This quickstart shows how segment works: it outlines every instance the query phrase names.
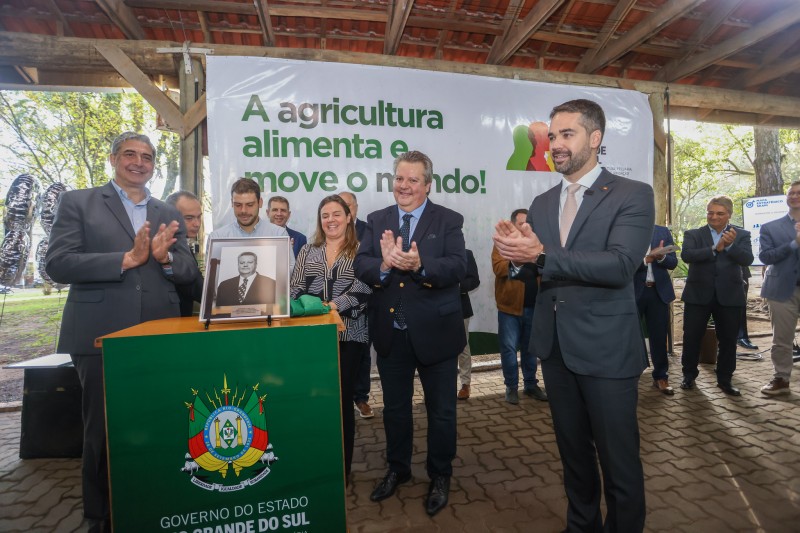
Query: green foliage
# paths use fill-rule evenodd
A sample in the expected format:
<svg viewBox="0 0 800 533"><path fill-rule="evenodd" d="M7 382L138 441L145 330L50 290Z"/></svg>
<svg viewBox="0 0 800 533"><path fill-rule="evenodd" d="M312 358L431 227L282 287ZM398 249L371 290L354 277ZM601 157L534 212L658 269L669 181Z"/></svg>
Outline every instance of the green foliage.
<svg viewBox="0 0 800 533"><path fill-rule="evenodd" d="M155 125L155 112L137 93L31 92L0 91L0 129L3 141L0 160L9 176L27 172L36 175L45 186L55 182L61 182L73 188L84 188L102 185L109 180L108 157L111 143L118 134L126 130L146 132L148 125ZM158 148L163 150L158 159L160 166L176 165L180 147L177 137L169 133L151 137ZM164 174L161 168L157 168L156 179ZM165 176L178 173L170 169Z"/></svg>

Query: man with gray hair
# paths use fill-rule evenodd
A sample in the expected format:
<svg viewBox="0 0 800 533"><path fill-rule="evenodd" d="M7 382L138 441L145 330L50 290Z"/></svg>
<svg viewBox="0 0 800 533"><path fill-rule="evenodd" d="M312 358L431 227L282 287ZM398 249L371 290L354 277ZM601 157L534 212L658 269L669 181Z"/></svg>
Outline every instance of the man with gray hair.
<svg viewBox="0 0 800 533"><path fill-rule="evenodd" d="M699 351L706 331L709 318L713 318L719 348L716 369L718 387L726 394L736 396L741 394L738 388L734 387L731 380L736 367L736 343L742 309L746 304L742 267L752 264L753 256L749 232L741 228L736 228L729 224L733 209L733 202L728 196L720 195L710 199L707 205L707 226L685 231L681 258L689 265L686 283L681 299L684 303L684 323L682 360L683 380L680 385L682 389L693 389L698 375Z"/></svg>
<svg viewBox="0 0 800 533"><path fill-rule="evenodd" d="M53 226L46 258L46 272L55 282L71 285L63 315L57 351L70 354L82 385L82 409L84 428L82 478L84 515L89 522L89 531L110 531L110 515L103 379L101 351L94 344L95 338L151 320L179 316L179 302L175 284L190 283L200 274L188 248L182 217L176 209L152 197L146 185L154 173L155 148L147 136L126 131L113 141L109 161L115 175L110 182L100 187L66 192L61 196Z"/></svg>

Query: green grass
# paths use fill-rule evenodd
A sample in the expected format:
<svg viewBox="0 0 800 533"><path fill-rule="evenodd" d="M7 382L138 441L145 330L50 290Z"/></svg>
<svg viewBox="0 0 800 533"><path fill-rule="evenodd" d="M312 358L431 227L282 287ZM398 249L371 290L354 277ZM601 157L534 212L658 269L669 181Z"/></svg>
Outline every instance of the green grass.
<svg viewBox="0 0 800 533"><path fill-rule="evenodd" d="M11 363L54 352L63 307L66 300L66 291L45 296L40 289L30 289L26 290L17 290L12 294L0 296L0 308L2 308L2 318L0 322L0 365Z"/></svg>

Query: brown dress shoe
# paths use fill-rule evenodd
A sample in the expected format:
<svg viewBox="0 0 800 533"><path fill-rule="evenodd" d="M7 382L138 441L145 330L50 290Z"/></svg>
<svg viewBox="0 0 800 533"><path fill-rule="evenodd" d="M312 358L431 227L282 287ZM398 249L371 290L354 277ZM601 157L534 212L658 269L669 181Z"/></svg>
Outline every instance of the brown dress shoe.
<svg viewBox="0 0 800 533"><path fill-rule="evenodd" d="M468 384L464 384L461 388L457 394L457 399L461 400L465 400L469 398L470 396L470 385Z"/></svg>
<svg viewBox="0 0 800 533"><path fill-rule="evenodd" d="M653 382L654 388L658 389L662 393L666 395L674 395L674 390L669 384L667 379L658 379Z"/></svg>

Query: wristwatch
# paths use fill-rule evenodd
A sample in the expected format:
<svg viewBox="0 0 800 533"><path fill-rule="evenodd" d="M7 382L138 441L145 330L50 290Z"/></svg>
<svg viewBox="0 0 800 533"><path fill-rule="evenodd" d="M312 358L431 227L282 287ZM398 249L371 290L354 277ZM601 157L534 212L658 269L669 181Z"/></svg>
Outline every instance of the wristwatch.
<svg viewBox="0 0 800 533"><path fill-rule="evenodd" d="M545 252L541 252L537 257L535 261L535 265L542 270L545 266L546 256Z"/></svg>
<svg viewBox="0 0 800 533"><path fill-rule="evenodd" d="M159 264L166 266L171 265L173 262L173 255L171 251L168 251L167 256L167 261Z"/></svg>

